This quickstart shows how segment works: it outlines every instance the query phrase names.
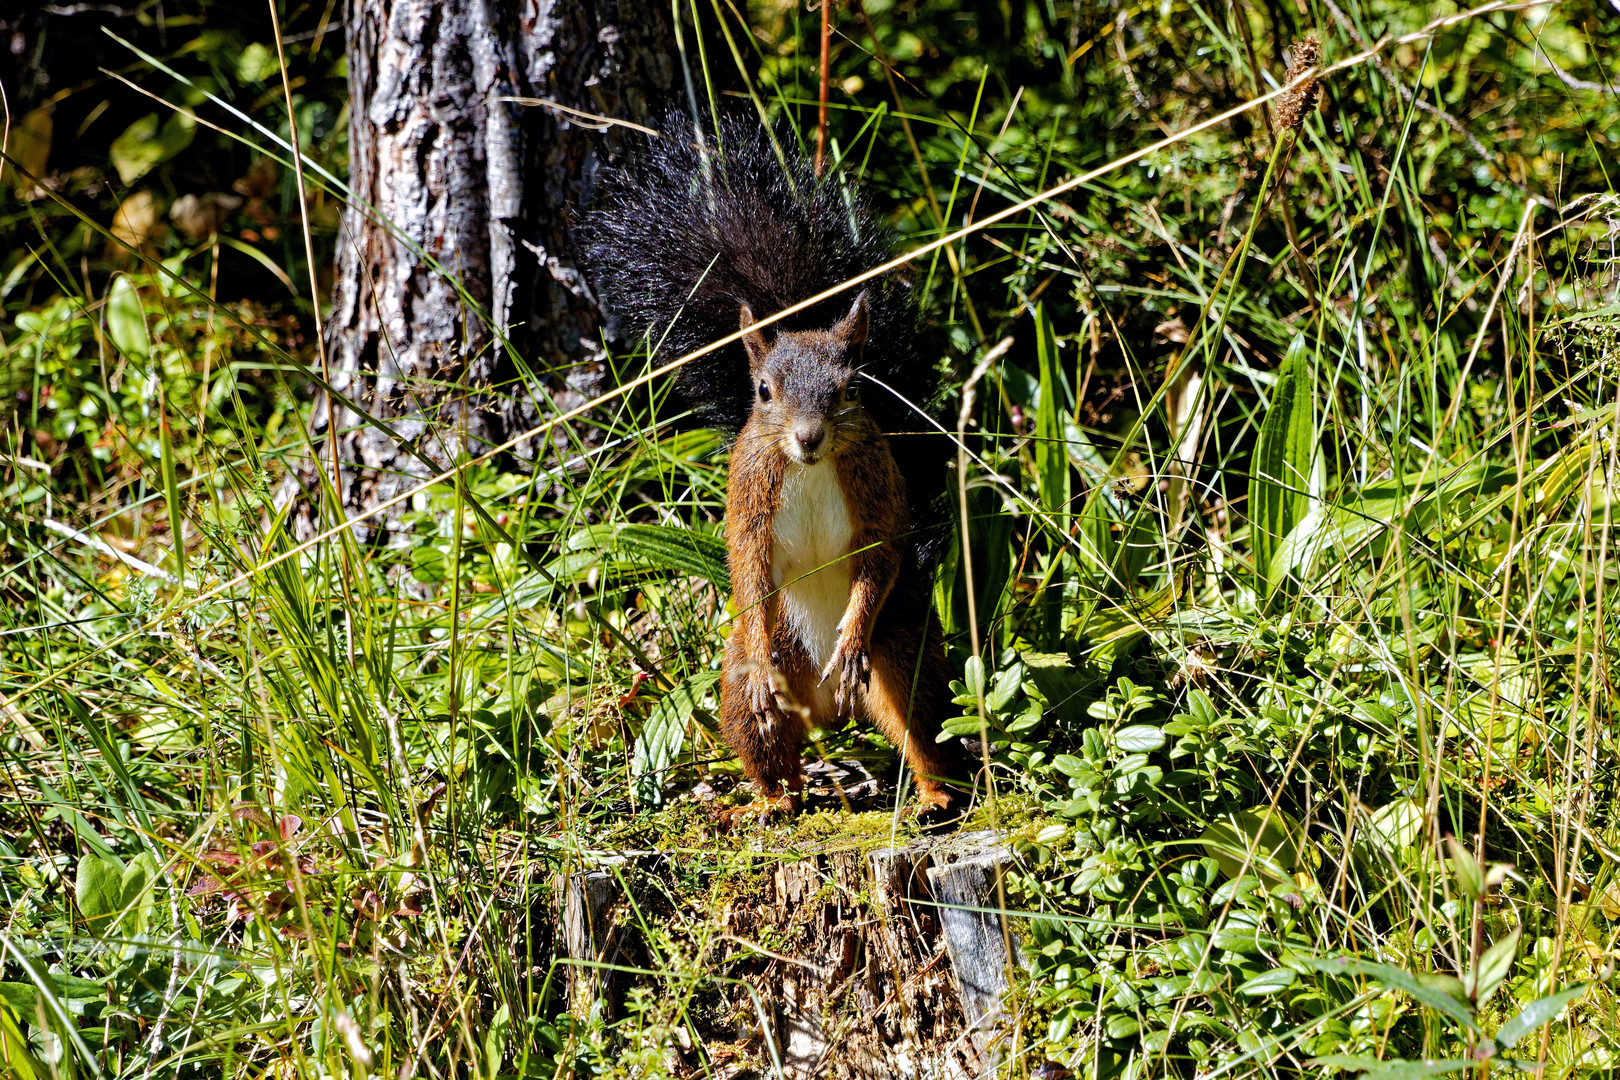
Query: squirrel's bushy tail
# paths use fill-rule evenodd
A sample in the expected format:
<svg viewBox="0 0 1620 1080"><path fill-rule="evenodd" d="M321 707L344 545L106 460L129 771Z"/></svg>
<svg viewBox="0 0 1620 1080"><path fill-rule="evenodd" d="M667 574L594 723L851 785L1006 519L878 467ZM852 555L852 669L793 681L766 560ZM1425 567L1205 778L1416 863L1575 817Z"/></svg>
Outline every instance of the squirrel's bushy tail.
<svg viewBox="0 0 1620 1080"><path fill-rule="evenodd" d="M764 128L734 116L706 129L702 147L688 118L673 112L640 160L610 175L580 231L584 253L607 307L627 333L648 334L662 360L676 358L737 330L742 303L762 319L869 269L890 257L891 238L852 190L831 171L819 181L795 145L785 145L785 165ZM930 396L932 375L916 358L917 314L910 288L889 276L867 283L871 328L865 363L871 373L920 403ZM746 355L740 342L686 364L677 377L677 387L706 423L737 431L748 419L753 394ZM848 291L781 323L783 329L827 328L844 315L857 293ZM871 394L868 407L889 395Z"/></svg>

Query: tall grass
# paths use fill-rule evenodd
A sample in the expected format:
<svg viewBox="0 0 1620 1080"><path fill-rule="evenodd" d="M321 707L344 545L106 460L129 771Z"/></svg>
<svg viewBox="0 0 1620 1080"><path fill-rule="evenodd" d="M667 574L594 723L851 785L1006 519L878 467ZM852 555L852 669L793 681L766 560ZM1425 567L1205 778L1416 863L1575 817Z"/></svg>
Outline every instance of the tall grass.
<svg viewBox="0 0 1620 1080"><path fill-rule="evenodd" d="M1570 85L1538 57L1601 69L1606 11L1501 7L1460 16L1373 4L1265 14L1193 3L1172 11L920 6L912 23L871 4L875 44L847 23L831 152L892 204L937 327L953 392L938 411L975 433L959 469L959 537L935 585L963 711L952 732L989 738L991 815L1020 858L1007 895L1028 964L1012 1001L1002 1072L1027 1077L1049 1060L1086 1075L1279 1075L1435 1058L1464 1070L1487 1051L1563 1074L1607 1073L1617 1051L1611 976L1620 916L1612 721L1610 509L1620 411L1611 147L1620 122L1614 95ZM655 370L675 358L621 350L614 394L557 427L568 440L529 473L466 460L404 502L404 544L362 547L335 516L315 542L294 543L273 493L306 442L312 359L293 322L210 293L215 245L80 275L45 230L36 262L58 295L16 314L4 337L8 391L26 393L6 430L0 683L5 795L0 797L0 1068L21 1076L722 1075L738 1053L769 1069L769 1046L736 1044L720 1002L748 1002L732 972L772 943L737 941L711 912L745 899L753 854L859 841L823 824L719 834L706 795L732 798L737 769L713 724L719 647L729 625L720 543L725 445L684 423ZM643 944L619 1015L569 1014L555 939L558 876L646 848L679 853L625 914ZM809 117L813 28L781 8L715 8L744 79L767 113ZM1287 92L1279 51L1309 31L1322 37L1325 106L1294 134L1240 104ZM813 751L893 776L896 755L863 724L818 733ZM1472 79L1500 94L1485 143L1460 130ZM238 112L231 132L280 158L276 129ZM107 225L60 199L85 249L112 241ZM338 198L335 162L312 162L305 181ZM975 36L929 58L963 24ZM896 61L891 82L862 49Z"/></svg>

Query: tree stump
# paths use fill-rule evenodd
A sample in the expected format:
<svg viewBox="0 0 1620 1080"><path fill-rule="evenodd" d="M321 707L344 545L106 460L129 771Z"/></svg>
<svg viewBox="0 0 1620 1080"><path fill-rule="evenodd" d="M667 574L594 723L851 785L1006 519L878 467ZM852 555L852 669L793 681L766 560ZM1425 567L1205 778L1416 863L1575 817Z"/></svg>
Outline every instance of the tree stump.
<svg viewBox="0 0 1620 1080"><path fill-rule="evenodd" d="M833 848L797 857L761 853L753 857L779 860L760 872L751 896L718 914L729 943L737 944L714 973L718 992L729 995L743 1032L720 1029L697 1032L713 1045L732 1043L743 1063L761 1075L774 1075L777 1061L787 1079L969 1078L993 1072L1002 1000L1018 950L1000 914L997 885L1013 858L992 832L976 832L868 850ZM562 945L572 961L599 962L626 947L622 931L605 925L621 895L617 879L602 870L571 875L565 886ZM580 1016L598 1006L606 1017L618 1015L624 986L609 980L570 977L571 1007Z"/></svg>
<svg viewBox="0 0 1620 1080"><path fill-rule="evenodd" d="M605 870L592 870L569 875L566 880L561 924L561 940L566 955L577 963L568 966L566 979L570 1010L582 1020L588 1017L594 1003L601 1002L604 1019L613 1020L618 996L611 966L618 954L619 928L615 922L613 909L623 894L613 875Z"/></svg>

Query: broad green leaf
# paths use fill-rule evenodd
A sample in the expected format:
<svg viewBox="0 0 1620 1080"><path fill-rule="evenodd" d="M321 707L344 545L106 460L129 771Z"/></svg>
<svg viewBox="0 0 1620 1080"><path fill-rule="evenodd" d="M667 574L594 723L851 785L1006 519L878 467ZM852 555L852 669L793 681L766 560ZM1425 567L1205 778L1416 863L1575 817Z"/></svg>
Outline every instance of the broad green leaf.
<svg viewBox="0 0 1620 1080"><path fill-rule="evenodd" d="M1520 1012L1501 1026L1497 1035L1497 1042L1504 1048L1510 1048L1526 1036L1553 1020L1571 1003L1585 994L1590 984L1583 983L1557 993L1533 1001Z"/></svg>
<svg viewBox="0 0 1620 1080"><path fill-rule="evenodd" d="M1294 985L1298 978L1297 973L1288 968L1277 968L1253 977L1236 986L1237 991L1247 996L1265 996L1280 992Z"/></svg>
<svg viewBox="0 0 1620 1080"><path fill-rule="evenodd" d="M1069 534L1069 505L1071 493L1071 474L1065 436L1066 404L1053 327L1042 304L1036 307L1035 322L1040 391L1035 420L1035 454L1038 488L1042 505L1056 534L1061 537ZM1066 558L1058 558L1049 568L1051 573L1044 585L1044 645L1052 649L1061 642Z"/></svg>
<svg viewBox="0 0 1620 1080"><path fill-rule="evenodd" d="M1510 971L1517 955L1521 931L1516 927L1512 932L1485 951L1476 967L1466 982L1469 993L1477 1006L1482 1006L1487 1002Z"/></svg>
<svg viewBox="0 0 1620 1080"><path fill-rule="evenodd" d="M58 973L51 976L52 981L62 1000L72 1002L102 1001L107 999L108 988L106 982Z"/></svg>
<svg viewBox="0 0 1620 1080"><path fill-rule="evenodd" d="M45 971L40 957L18 952L0 937L0 947L10 953L9 959L33 982L36 1012L19 1018L35 1027L34 1034L39 1035L41 1022L59 1044L71 1044L72 1050L63 1045L61 1054L49 1063L54 1066L50 1076L71 1079L79 1075L76 1062L83 1061L95 1065L96 1059L80 1034L57 977ZM3 1021L11 1018L11 1006L0 998L0 1043L7 1041L11 1033ZM0 1048L0 1062L9 1058L8 1048ZM73 980L82 984L85 980Z"/></svg>
<svg viewBox="0 0 1620 1080"><path fill-rule="evenodd" d="M151 886L158 874L155 858L148 852L141 852L126 865L115 858L87 855L79 861L76 884L76 899L82 916L92 932L99 938L105 939L115 935L132 936L146 933L153 900Z"/></svg>
<svg viewBox="0 0 1620 1080"><path fill-rule="evenodd" d="M603 552L611 552L631 568L664 570L705 579L722 589L730 589L725 542L721 536L673 526L643 524L592 526L568 536L564 553L547 566L548 571L559 578L570 580L583 579L592 569L603 568Z"/></svg>
<svg viewBox="0 0 1620 1080"><path fill-rule="evenodd" d="M1035 420L1037 483L1043 507L1060 529L1066 533L1070 486L1070 472L1064 426L1066 412L1054 330L1042 304L1038 304L1035 313L1036 341L1040 389Z"/></svg>
<svg viewBox="0 0 1620 1080"><path fill-rule="evenodd" d="M11 1007L15 1014L29 1022L36 1012L38 1003L38 989L32 982L0 982L0 1002Z"/></svg>
<svg viewBox="0 0 1620 1080"><path fill-rule="evenodd" d="M1207 828L1199 838L1229 879L1237 878L1247 863L1247 871L1267 878L1276 883L1289 881L1298 862L1302 837L1298 823L1283 810L1260 807L1229 814Z"/></svg>
<svg viewBox="0 0 1620 1080"><path fill-rule="evenodd" d="M942 733L937 737L936 742L946 742L953 738L961 736L976 736L980 734L984 726L980 717L964 715L947 720L942 726Z"/></svg>
<svg viewBox="0 0 1620 1080"><path fill-rule="evenodd" d="M7 1075L23 1080L40 1080L53 1074L32 1054L27 1040L18 1026L19 1015L0 998L0 1063ZM22 1018L27 1022L33 1023L32 1015Z"/></svg>
<svg viewBox="0 0 1620 1080"><path fill-rule="evenodd" d="M158 165L171 159L189 146L195 136L197 122L190 116L176 111L160 124L158 113L149 113L130 124L110 145L109 154L123 184L129 185Z"/></svg>
<svg viewBox="0 0 1620 1080"><path fill-rule="evenodd" d="M510 1040L511 1028L510 1006L504 1002L492 1017L484 1042L484 1050L489 1075L493 1077L501 1074L501 1065L505 1057L508 1044Z"/></svg>
<svg viewBox="0 0 1620 1080"><path fill-rule="evenodd" d="M725 541L717 535L669 526L642 524L628 524L618 528L615 540L619 553L660 568L706 579L721 589L730 589Z"/></svg>
<svg viewBox="0 0 1620 1080"><path fill-rule="evenodd" d="M1020 689L1022 681L1027 672L1023 665L1015 664L996 673L986 699L986 707L993 712L999 712L1006 709Z"/></svg>
<svg viewBox="0 0 1620 1080"><path fill-rule="evenodd" d="M1367 824L1367 829L1387 850L1396 851L1415 845L1421 839L1425 818L1423 809L1416 801L1409 799L1397 799L1372 813Z"/></svg>
<svg viewBox="0 0 1620 1080"><path fill-rule="evenodd" d="M79 860L75 886L75 898L82 917L92 932L98 937L104 937L111 931L122 905L122 877L125 865L114 857L87 855Z"/></svg>
<svg viewBox="0 0 1620 1080"><path fill-rule="evenodd" d="M662 697L652 709L635 744L633 759L634 789L638 805L655 806L662 804L665 771L674 764L683 747L686 729L692 715L700 706L703 696L718 681L719 673L710 671L698 674L680 683Z"/></svg>
<svg viewBox="0 0 1620 1080"><path fill-rule="evenodd" d="M1314 421L1309 367L1306 358L1306 338L1302 334L1291 341L1274 387L1271 404L1262 422L1250 479L1251 533L1255 566L1262 581L1268 581L1277 551L1294 527L1305 518L1309 508L1308 492L1313 456Z"/></svg>
<svg viewBox="0 0 1620 1080"><path fill-rule="evenodd" d="M1477 899L1483 895L1486 887L1484 869L1481 865L1459 840L1454 837L1447 837L1447 844L1450 851L1450 861L1460 889L1466 897L1472 900Z"/></svg>
<svg viewBox="0 0 1620 1080"><path fill-rule="evenodd" d="M131 738L143 748L163 751L172 754L180 754L195 749L196 744L188 718L175 712L164 711L152 713L139 718L129 730Z"/></svg>
<svg viewBox="0 0 1620 1080"><path fill-rule="evenodd" d="M1082 759L1074 755L1066 754L1058 754L1053 758L1052 765L1060 773L1071 778L1081 776L1089 767Z"/></svg>
<svg viewBox="0 0 1620 1080"><path fill-rule="evenodd" d="M1121 1014L1113 1017L1109 1020L1106 1029L1109 1038L1115 1040L1122 1039L1134 1034L1141 1028L1140 1020L1133 1016Z"/></svg>
<svg viewBox="0 0 1620 1080"><path fill-rule="evenodd" d="M1158 727L1150 725L1132 725L1116 731L1115 740L1117 748L1127 753L1156 751L1162 748L1166 741L1166 736Z"/></svg>
<svg viewBox="0 0 1620 1080"><path fill-rule="evenodd" d="M46 977L51 990L61 1001L80 1003L105 1000L108 994L105 983L67 975L55 974ZM0 1002L11 1007L24 1022L33 1023L40 1003L40 989L34 982L0 982Z"/></svg>
<svg viewBox="0 0 1620 1080"><path fill-rule="evenodd" d="M985 687L984 666L981 658L977 656L970 656L966 661L964 667L964 681L976 700L982 700L985 694Z"/></svg>
<svg viewBox="0 0 1620 1080"><path fill-rule="evenodd" d="M279 71L279 65L275 53L267 46L260 42L250 42L238 55L236 63L237 76L240 81L253 83L260 82Z"/></svg>
<svg viewBox="0 0 1620 1080"><path fill-rule="evenodd" d="M1332 542L1334 534L1332 516L1325 508L1310 508L1305 515L1288 533L1275 550L1267 574L1267 592L1275 591L1291 578L1305 579L1316 557Z"/></svg>
<svg viewBox="0 0 1620 1080"><path fill-rule="evenodd" d="M1092 683L1075 666L1074 662L1066 653L1048 653L1025 651L1018 655L1025 666L1029 682L1044 700L1047 714L1061 722L1078 721L1085 719L1085 707L1093 693Z"/></svg>
<svg viewBox="0 0 1620 1080"><path fill-rule="evenodd" d="M127 276L121 274L112 281L106 300L106 318L108 334L114 344L125 356L142 361L150 354L151 342L139 291Z"/></svg>
<svg viewBox="0 0 1620 1080"><path fill-rule="evenodd" d="M116 923L119 933L126 937L137 937L146 933L154 900L152 886L158 875L156 859L150 851L144 851L128 862L120 878L120 915Z"/></svg>

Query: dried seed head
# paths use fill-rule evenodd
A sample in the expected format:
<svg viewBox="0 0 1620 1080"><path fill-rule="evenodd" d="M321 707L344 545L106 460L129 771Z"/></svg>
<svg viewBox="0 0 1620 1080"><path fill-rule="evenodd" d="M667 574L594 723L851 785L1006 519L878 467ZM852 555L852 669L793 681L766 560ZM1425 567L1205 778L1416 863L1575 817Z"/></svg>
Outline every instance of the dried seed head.
<svg viewBox="0 0 1620 1080"><path fill-rule="evenodd" d="M1279 130L1296 130L1301 127L1306 117L1317 105L1321 86L1313 76L1279 97L1275 113L1275 119ZM1306 37L1295 44L1290 51L1286 80L1290 83L1317 65L1321 52L1319 40L1313 37Z"/></svg>

